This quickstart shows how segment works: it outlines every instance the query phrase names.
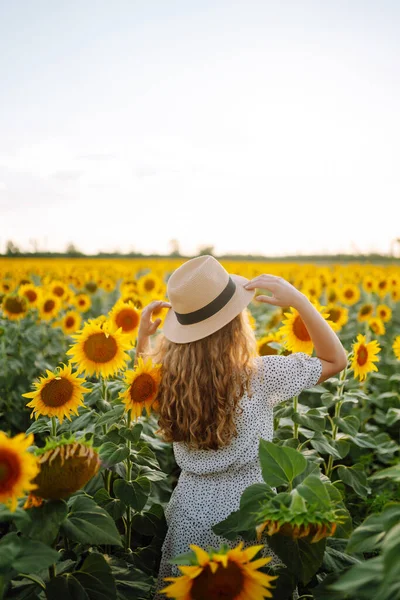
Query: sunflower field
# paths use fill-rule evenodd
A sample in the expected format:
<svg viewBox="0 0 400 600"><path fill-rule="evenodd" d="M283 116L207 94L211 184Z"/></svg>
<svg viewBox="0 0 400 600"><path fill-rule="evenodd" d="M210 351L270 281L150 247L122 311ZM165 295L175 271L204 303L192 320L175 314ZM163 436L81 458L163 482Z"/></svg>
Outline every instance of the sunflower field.
<svg viewBox="0 0 400 600"><path fill-rule="evenodd" d="M164 511L180 474L171 445L157 432L157 391L161 366L134 356L142 308L154 300L165 300L169 274L184 261L176 259L3 259L0 266L0 600L151 600L154 596L162 545L167 529ZM251 485L241 496L239 509L212 528L227 540L254 540L254 546L201 548L192 543L185 554L173 559L181 575L165 581L164 597L180 600L246 600L312 598L319 600L400 600L400 469L399 458L400 390L400 267L395 264L321 264L237 262L221 261L227 271L251 278L266 272L283 277L306 295L339 336L348 355L347 367L338 375L274 407L274 442L260 439L259 452L264 482ZM259 354L314 353L313 343L299 314L292 308L279 308L253 300L249 307L249 316L257 338ZM282 559L282 566L269 567L270 558L259 558L264 542ZM166 308L152 316L164 322Z"/></svg>

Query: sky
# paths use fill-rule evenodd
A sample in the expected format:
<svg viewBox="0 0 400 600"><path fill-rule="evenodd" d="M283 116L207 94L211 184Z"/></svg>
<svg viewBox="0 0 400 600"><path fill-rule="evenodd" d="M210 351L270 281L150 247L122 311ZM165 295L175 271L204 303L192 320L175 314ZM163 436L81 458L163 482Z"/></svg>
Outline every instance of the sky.
<svg viewBox="0 0 400 600"><path fill-rule="evenodd" d="M392 240L400 237L400 3L396 0L275 1L269 0L68 0L0 0L0 253L9 239L28 252L34 249L63 251L71 241L83 252L130 251L168 253L175 238L183 254L194 255L204 246L214 246L215 252L274 255L390 252Z"/></svg>

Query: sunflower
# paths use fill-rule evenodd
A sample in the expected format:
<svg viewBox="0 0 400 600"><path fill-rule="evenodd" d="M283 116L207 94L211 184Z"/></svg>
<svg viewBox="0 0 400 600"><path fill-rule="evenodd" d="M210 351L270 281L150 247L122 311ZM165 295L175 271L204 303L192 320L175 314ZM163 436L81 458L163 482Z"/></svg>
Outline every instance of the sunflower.
<svg viewBox="0 0 400 600"><path fill-rule="evenodd" d="M375 317L368 320L368 325L373 332L377 335L384 335L386 330L383 322L380 318L376 317Z"/></svg>
<svg viewBox="0 0 400 600"><path fill-rule="evenodd" d="M322 285L320 280L316 278L308 278L302 287L302 292L310 299L318 301L321 295L322 289Z"/></svg>
<svg viewBox="0 0 400 600"><path fill-rule="evenodd" d="M50 293L57 297L61 299L62 298L68 293L68 286L61 281L54 281L48 286L48 291L49 289Z"/></svg>
<svg viewBox="0 0 400 600"><path fill-rule="evenodd" d="M62 327L61 328L66 335L70 335L75 332L79 330L81 325L82 319L81 315L76 311L71 310L67 311L60 321L56 324Z"/></svg>
<svg viewBox="0 0 400 600"><path fill-rule="evenodd" d="M12 292L16 289L17 285L17 282L13 279L11 279L7 278L0 281L0 291L6 294L8 294Z"/></svg>
<svg viewBox="0 0 400 600"><path fill-rule="evenodd" d="M331 286L326 289L326 300L328 304L332 304L337 303L340 299L340 294L338 289L337 286Z"/></svg>
<svg viewBox="0 0 400 600"><path fill-rule="evenodd" d="M212 550L207 552L195 544L190 544L190 548L195 554L194 564L187 566L177 566L183 575L176 577L164 577L165 581L173 582L159 591L168 597L177 600L199 600L223 598L227 600L262 600L266 598L272 598L272 593L268 590L273 589L271 583L278 577L268 575L257 570L272 561L272 557L260 558L253 561L254 557L264 545L256 545L243 549L244 542L242 540L234 549L221 548L217 553Z"/></svg>
<svg viewBox="0 0 400 600"><path fill-rule="evenodd" d="M57 416L61 424L65 416L69 420L71 420L71 413L78 414L78 407L83 405L83 395L89 391L82 386L84 380L77 377L77 374L72 374L72 367L69 362L68 366L60 367L53 373L46 369L47 377L41 377L39 382L34 382L35 391L23 394L21 396L33 399L26 406L33 408L31 418L34 414L36 419L41 415L46 415L52 417Z"/></svg>
<svg viewBox="0 0 400 600"><path fill-rule="evenodd" d="M4 314L11 320L19 320L25 317L27 313L28 309L28 302L24 295L22 296L14 294L5 295L2 301L2 309Z"/></svg>
<svg viewBox="0 0 400 600"><path fill-rule="evenodd" d="M259 356L274 355L279 353L278 349L274 347L269 345L271 342L277 344L281 344L281 336L277 333L270 333L257 341L257 347Z"/></svg>
<svg viewBox="0 0 400 600"><path fill-rule="evenodd" d="M98 471L101 465L101 461L97 452L91 447L90 443L81 439L77 441L73 439L49 440L45 447L40 449L37 453L40 467L40 471L34 481L37 487L31 496L28 506L37 504L37 498L56 500L67 497L82 488Z"/></svg>
<svg viewBox="0 0 400 600"><path fill-rule="evenodd" d="M393 302L398 302L400 299L400 289L398 288L393 288L391 292L391 298Z"/></svg>
<svg viewBox="0 0 400 600"><path fill-rule="evenodd" d="M384 298L391 288L390 283L388 278L383 277L383 278L378 279L376 283L376 291L380 298Z"/></svg>
<svg viewBox="0 0 400 600"><path fill-rule="evenodd" d="M398 335L394 340L392 347L392 348L397 359L400 360L400 335Z"/></svg>
<svg viewBox="0 0 400 600"><path fill-rule="evenodd" d="M91 307L91 300L90 298L87 294L81 293L79 294L78 294L73 298L73 302L79 312L87 312Z"/></svg>
<svg viewBox="0 0 400 600"><path fill-rule="evenodd" d="M366 304L361 305L358 311L357 317L357 321L360 322L368 321L371 317L373 313L374 308L373 304L368 303L364 303Z"/></svg>
<svg viewBox="0 0 400 600"><path fill-rule="evenodd" d="M387 322L391 320L392 314L392 309L388 306L385 304L379 304L376 309L376 313L377 315L383 322Z"/></svg>
<svg viewBox="0 0 400 600"><path fill-rule="evenodd" d="M364 276L362 280L362 287L366 292L370 293L375 291L375 281L373 277L369 276Z"/></svg>
<svg viewBox="0 0 400 600"><path fill-rule="evenodd" d="M343 307L338 304L331 303L326 307L326 311L329 319L332 323L332 329L337 332L341 330L344 325L348 322L348 316L349 310L345 307Z"/></svg>
<svg viewBox="0 0 400 600"><path fill-rule="evenodd" d="M274 311L273 312L267 322L266 327L269 331L269 329L273 329L279 325L281 323L283 315L283 310L279 309Z"/></svg>
<svg viewBox="0 0 400 600"><path fill-rule="evenodd" d="M109 318L114 330L121 328L123 334L128 336L130 340L134 340L137 334L140 322L141 311L135 308L134 304L131 302L123 302L120 298L109 313Z"/></svg>
<svg viewBox="0 0 400 600"><path fill-rule="evenodd" d="M308 331L298 311L293 306L290 312L284 314L288 318L283 321L283 325L277 332L282 335L282 337L285 347L292 352L303 352L311 355L313 350L314 346ZM333 329L333 323L328 318L328 314L323 312L324 307L314 303L315 308L320 312L322 317L326 320Z"/></svg>
<svg viewBox="0 0 400 600"><path fill-rule="evenodd" d="M33 434L26 435L22 433L10 439L4 432L0 431L0 502L6 504L13 512L16 508L18 499L37 487L32 481L39 472L38 462L35 456L27 451L28 447L32 445L34 440Z"/></svg>
<svg viewBox="0 0 400 600"><path fill-rule="evenodd" d="M48 293L45 293L40 299L38 303L38 307L41 319L47 320L51 320L52 318L56 317L61 307L61 301L58 297Z"/></svg>
<svg viewBox="0 0 400 600"><path fill-rule="evenodd" d="M161 278L156 275L152 273L148 273L140 278L137 285L139 294L145 295L152 294L162 294L164 291L165 285Z"/></svg>
<svg viewBox="0 0 400 600"><path fill-rule="evenodd" d="M138 362L134 370L130 371L125 374L125 383L128 387L120 396L125 406L125 411L130 410L132 419L135 420L142 415L143 408L145 408L148 416L150 414L151 408L157 396L161 377L161 364L154 364L150 357L145 363L142 357L138 357ZM157 408L158 404L157 402L154 408Z"/></svg>
<svg viewBox="0 0 400 600"><path fill-rule="evenodd" d="M283 535L294 539L298 539L303 537L312 536L310 543L316 543L325 537L329 537L334 535L337 526L336 522L298 524L286 523L280 524L280 522L276 520L267 520L256 527L257 539L260 540L263 532L267 527L267 534L270 536L278 532Z"/></svg>
<svg viewBox="0 0 400 600"><path fill-rule="evenodd" d="M360 298L361 293L359 287L356 285L351 283L347 283L340 289L340 295L342 303L346 304L351 306L357 303Z"/></svg>
<svg viewBox="0 0 400 600"><path fill-rule="evenodd" d="M25 297L28 301L30 306L36 306L39 300L41 294L41 290L33 284L22 284L19 288L19 295Z"/></svg>
<svg viewBox="0 0 400 600"><path fill-rule="evenodd" d="M66 354L72 356L71 362L78 364L77 374L85 371L87 375L95 374L99 376L107 377L115 375L120 370L125 369L126 363L131 357L124 351L131 348L131 343L122 333L121 328L111 333L108 323L99 324L92 322L85 324L80 332L72 336L77 342L68 350Z"/></svg>
<svg viewBox="0 0 400 600"><path fill-rule="evenodd" d="M367 343L365 335L359 334L357 336L357 342L353 344L353 356L351 366L354 372L355 377L359 377L360 381L365 380L368 373L372 371L379 371L374 363L381 359L375 355L382 350L376 340Z"/></svg>
<svg viewBox="0 0 400 600"><path fill-rule="evenodd" d="M100 288L101 287L104 291L108 292L112 292L116 287L116 284L114 280L110 278L104 278L106 279L102 280Z"/></svg>

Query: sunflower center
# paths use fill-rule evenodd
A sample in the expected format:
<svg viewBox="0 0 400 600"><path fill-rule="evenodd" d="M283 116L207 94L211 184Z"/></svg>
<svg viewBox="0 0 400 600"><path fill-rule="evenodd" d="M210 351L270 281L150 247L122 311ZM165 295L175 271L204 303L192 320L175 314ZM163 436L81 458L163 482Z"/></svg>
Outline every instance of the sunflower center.
<svg viewBox="0 0 400 600"><path fill-rule="evenodd" d="M344 296L347 298L352 298L354 295L354 291L351 289L346 289L344 293Z"/></svg>
<svg viewBox="0 0 400 600"><path fill-rule="evenodd" d="M360 310L360 314L364 316L370 314L372 307L369 305L364 305Z"/></svg>
<svg viewBox="0 0 400 600"><path fill-rule="evenodd" d="M234 562L228 562L227 568L219 565L214 575L207 564L201 573L193 580L193 584L190 595L193 600L203 600L207 597L207 600L235 600L243 590L245 578L242 569Z"/></svg>
<svg viewBox="0 0 400 600"><path fill-rule="evenodd" d="M43 308L44 312L50 312L54 309L55 305L55 301L51 299L48 299L44 304Z"/></svg>
<svg viewBox="0 0 400 600"><path fill-rule="evenodd" d="M37 298L37 293L33 290L27 290L24 295L27 297L30 302L34 302Z"/></svg>
<svg viewBox="0 0 400 600"><path fill-rule="evenodd" d="M272 355L277 354L277 350L276 349L269 346L268 342L264 342L264 343L260 345L259 352L260 356Z"/></svg>
<svg viewBox="0 0 400 600"><path fill-rule="evenodd" d="M358 350L357 355L357 361L360 366L362 366L367 362L368 358L368 352L367 348L363 345L361 345Z"/></svg>
<svg viewBox="0 0 400 600"><path fill-rule="evenodd" d="M85 299L81 298L78 300L78 304L81 306L85 305L86 304Z"/></svg>
<svg viewBox="0 0 400 600"><path fill-rule="evenodd" d="M122 331L130 331L136 328L139 322L138 313L128 308L125 308L118 312L116 316L116 323L118 327L122 327Z"/></svg>
<svg viewBox="0 0 400 600"><path fill-rule="evenodd" d="M64 292L64 288L60 286L56 286L53 288L53 292L56 296L61 297L63 296Z"/></svg>
<svg viewBox="0 0 400 600"><path fill-rule="evenodd" d="M94 293L97 289L97 284L94 282L87 282L85 286L85 287L89 292Z"/></svg>
<svg viewBox="0 0 400 600"><path fill-rule="evenodd" d="M24 298L22 297L11 297L6 299L5 303L5 307L8 312L14 314L20 314L24 312L25 312L26 306L26 302Z"/></svg>
<svg viewBox="0 0 400 600"><path fill-rule="evenodd" d="M65 326L69 328L73 326L75 324L75 320L74 317L70 316L66 318L65 325Z"/></svg>
<svg viewBox="0 0 400 600"><path fill-rule="evenodd" d="M329 319L334 322L336 323L340 318L340 310L332 308L327 311L329 315Z"/></svg>
<svg viewBox="0 0 400 600"><path fill-rule="evenodd" d="M301 340L302 341L310 341L311 339L309 335L308 331L303 321L300 316L297 316L294 321L293 326L293 331L297 338Z"/></svg>
<svg viewBox="0 0 400 600"><path fill-rule="evenodd" d="M53 407L58 407L62 406L71 400L73 393L73 385L69 380L64 378L54 379L47 383L44 387L41 392L41 398L43 402L46 406Z"/></svg>
<svg viewBox="0 0 400 600"><path fill-rule="evenodd" d="M381 289L385 289L387 284L386 280L384 280L379 282L378 287Z"/></svg>
<svg viewBox="0 0 400 600"><path fill-rule="evenodd" d="M21 468L20 463L17 456L12 452L3 447L0 450L0 494L10 490L13 486L19 479L21 474Z"/></svg>
<svg viewBox="0 0 400 600"><path fill-rule="evenodd" d="M118 349L115 339L110 334L107 338L104 332L93 333L84 343L83 349L88 359L96 363L106 363L112 360L116 356Z"/></svg>
<svg viewBox="0 0 400 600"><path fill-rule="evenodd" d="M130 397L133 402L144 402L150 398L154 393L156 389L155 383L152 377L147 373L142 373L134 380L130 387Z"/></svg>
<svg viewBox="0 0 400 600"><path fill-rule="evenodd" d="M146 281L145 279L144 286L145 290L149 292L153 290L155 286L155 281L151 279L147 279Z"/></svg>

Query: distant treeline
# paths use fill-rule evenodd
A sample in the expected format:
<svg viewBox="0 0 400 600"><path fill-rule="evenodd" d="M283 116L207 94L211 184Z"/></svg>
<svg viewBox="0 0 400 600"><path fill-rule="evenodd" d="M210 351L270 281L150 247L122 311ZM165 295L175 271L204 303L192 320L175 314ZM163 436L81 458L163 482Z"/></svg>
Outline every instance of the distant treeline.
<svg viewBox="0 0 400 600"><path fill-rule="evenodd" d="M249 254L229 254L219 255L212 253L219 260L273 262L328 262L343 263L347 262L370 263L387 263L400 264L400 258L386 255L381 255L376 253L360 255L356 254L352 255L348 254L324 255L291 255L268 257L268 256ZM110 252L100 252L94 255L86 254L79 251L67 252L51 252L47 251L29 252L8 252L5 254L0 254L0 257L7 258L58 258L107 259L130 259L134 258L151 259L170 259L172 258L189 259L194 257L177 253L163 254L145 254L137 252L126 253ZM200 252L194 256L202 254L207 254L212 252Z"/></svg>

